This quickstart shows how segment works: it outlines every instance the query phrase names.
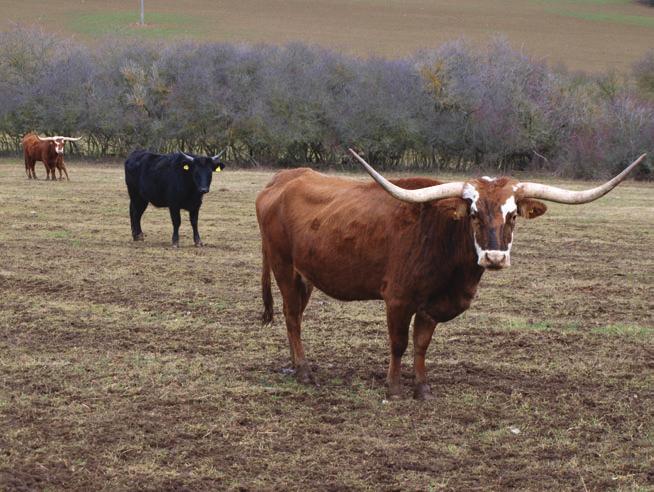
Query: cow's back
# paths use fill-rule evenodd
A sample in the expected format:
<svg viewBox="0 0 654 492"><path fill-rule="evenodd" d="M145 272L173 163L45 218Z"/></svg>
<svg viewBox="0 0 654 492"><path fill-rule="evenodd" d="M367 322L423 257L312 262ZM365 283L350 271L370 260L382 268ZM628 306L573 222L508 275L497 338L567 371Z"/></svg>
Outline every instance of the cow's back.
<svg viewBox="0 0 654 492"><path fill-rule="evenodd" d="M259 194L256 199L256 210L261 228L265 227L265 223L271 220L280 221L289 224L302 219L303 213L311 214L317 207L334 199L335 195L342 192L344 188L352 187L356 182L349 180L327 176L307 168L297 168L299 169L284 170L277 172L266 186Z"/></svg>
<svg viewBox="0 0 654 492"><path fill-rule="evenodd" d="M412 207L391 197L375 183L364 182L350 179L327 176L308 169L298 169L278 173L257 197L257 213L265 254L280 261L287 262L320 290L337 299L346 300L379 298L382 279L386 271L392 237L401 233L407 222L413 222L414 214L407 214L407 210Z"/></svg>
<svg viewBox="0 0 654 492"><path fill-rule="evenodd" d="M125 168L126 180L129 180L131 178L137 177L141 168L143 164L149 160L149 155L152 155L148 152L143 150L135 150L129 154L125 162Z"/></svg>
<svg viewBox="0 0 654 492"><path fill-rule="evenodd" d="M185 202L193 192L189 190L188 184L175 174L175 166L178 162L178 156L174 155L158 154L143 150L136 150L129 155L125 162L125 178L130 196L139 196L144 200L158 207L178 207L185 208Z"/></svg>
<svg viewBox="0 0 654 492"><path fill-rule="evenodd" d="M40 141L35 133L28 133L23 137L22 142L23 149L25 154L28 155L34 159L38 160L42 160L41 152L42 142Z"/></svg>

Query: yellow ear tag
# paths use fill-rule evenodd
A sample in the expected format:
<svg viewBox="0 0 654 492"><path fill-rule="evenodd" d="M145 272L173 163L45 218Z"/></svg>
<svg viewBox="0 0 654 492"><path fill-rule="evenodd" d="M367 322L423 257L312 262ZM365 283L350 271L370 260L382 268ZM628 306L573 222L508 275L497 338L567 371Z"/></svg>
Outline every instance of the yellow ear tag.
<svg viewBox="0 0 654 492"><path fill-rule="evenodd" d="M221 172L221 168L219 167L218 166L215 170L216 173Z"/></svg>
<svg viewBox="0 0 654 492"><path fill-rule="evenodd" d="M188 171L189 169L189 165L187 164L186 163L183 167L184 170Z"/></svg>

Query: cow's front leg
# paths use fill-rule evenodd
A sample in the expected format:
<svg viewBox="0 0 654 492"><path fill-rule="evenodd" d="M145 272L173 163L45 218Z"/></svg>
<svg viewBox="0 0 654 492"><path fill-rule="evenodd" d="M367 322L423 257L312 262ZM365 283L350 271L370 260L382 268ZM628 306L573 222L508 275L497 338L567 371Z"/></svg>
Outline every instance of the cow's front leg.
<svg viewBox="0 0 654 492"><path fill-rule="evenodd" d="M169 208L171 218L173 225L172 246L178 249L179 245L179 228L181 223L180 208Z"/></svg>
<svg viewBox="0 0 654 492"><path fill-rule="evenodd" d="M425 365L425 356L433 334L436 324L434 320L426 314L418 312L415 316L413 337L414 343L414 361L415 379L414 398L420 400L429 400L434 398L431 392L431 389L427 381Z"/></svg>
<svg viewBox="0 0 654 492"><path fill-rule="evenodd" d="M406 304L387 301L386 305L387 311L387 318L390 346L390 360L387 377L388 395L389 399L401 399L400 375L401 367L401 359L408 345L408 334L411 317L413 313Z"/></svg>
<svg viewBox="0 0 654 492"><path fill-rule="evenodd" d="M197 209L189 211L189 216L193 231L193 236L196 247L202 247L203 244L200 238L198 227L199 207Z"/></svg>

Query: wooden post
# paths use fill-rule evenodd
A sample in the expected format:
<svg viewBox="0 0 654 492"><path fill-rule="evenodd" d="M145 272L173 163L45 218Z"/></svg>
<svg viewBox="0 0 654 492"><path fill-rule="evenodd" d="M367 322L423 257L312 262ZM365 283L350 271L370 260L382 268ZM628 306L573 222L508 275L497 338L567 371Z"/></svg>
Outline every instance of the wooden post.
<svg viewBox="0 0 654 492"><path fill-rule="evenodd" d="M140 25L143 26L144 26L144 0L140 0Z"/></svg>

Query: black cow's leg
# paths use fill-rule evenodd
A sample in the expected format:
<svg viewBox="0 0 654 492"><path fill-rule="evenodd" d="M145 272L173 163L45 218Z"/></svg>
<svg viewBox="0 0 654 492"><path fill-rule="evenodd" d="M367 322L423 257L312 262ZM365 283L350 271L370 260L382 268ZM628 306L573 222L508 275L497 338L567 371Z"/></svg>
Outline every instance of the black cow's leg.
<svg viewBox="0 0 654 492"><path fill-rule="evenodd" d="M198 227L199 208L189 211L189 215L191 224L192 225L194 242L197 247L204 246L200 238Z"/></svg>
<svg viewBox="0 0 654 492"><path fill-rule="evenodd" d="M172 246L176 248L179 247L179 229L181 222L180 209L176 208L169 208L171 218L173 225Z"/></svg>
<svg viewBox="0 0 654 492"><path fill-rule="evenodd" d="M148 206L148 202L142 200L136 197L130 199L130 215L132 234L134 241L144 241L144 236L141 227L141 219L143 214Z"/></svg>
<svg viewBox="0 0 654 492"><path fill-rule="evenodd" d="M415 379L414 398L421 400L426 400L433 399L430 386L427 382L425 363L425 356L435 328L436 322L430 317L419 312L415 316L413 337L414 343L414 361Z"/></svg>
<svg viewBox="0 0 654 492"><path fill-rule="evenodd" d="M404 303L396 303L392 301L387 301L386 305L390 347L390 360L387 377L388 391L388 397L392 399L397 399L401 398L400 374L401 364L401 359L408 345L408 332L411 319L413 313Z"/></svg>

